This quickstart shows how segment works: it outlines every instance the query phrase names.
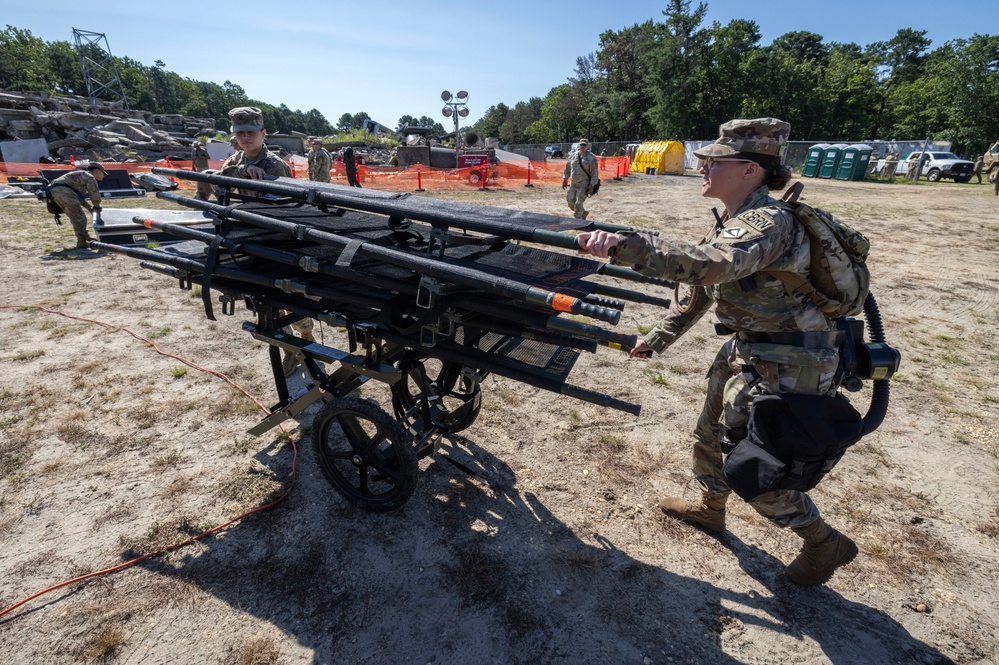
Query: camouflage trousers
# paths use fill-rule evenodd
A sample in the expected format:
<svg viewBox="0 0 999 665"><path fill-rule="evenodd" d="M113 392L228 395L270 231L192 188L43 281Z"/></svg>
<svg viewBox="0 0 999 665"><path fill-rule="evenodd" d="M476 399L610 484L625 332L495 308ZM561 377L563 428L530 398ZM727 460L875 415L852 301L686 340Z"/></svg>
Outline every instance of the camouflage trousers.
<svg viewBox="0 0 999 665"><path fill-rule="evenodd" d="M807 350L802 348L768 344L750 344L733 337L721 347L707 374L707 392L703 408L694 431L693 472L705 493L731 492L722 474L723 456L719 442L725 429L739 428L747 426L752 401L757 395L784 393L835 394L835 373L839 363L838 351L834 349ZM760 514L781 527L790 527L809 524L819 517L819 511L807 493L790 490L780 490L761 495L748 503ZM742 371L742 365L751 365L761 378L752 385L748 383Z"/></svg>
<svg viewBox="0 0 999 665"><path fill-rule="evenodd" d="M53 199L67 216L73 228L76 235L83 235L88 233L88 227L89 221L82 205L79 197L76 192L66 187L59 186L53 187L50 191Z"/></svg>
<svg viewBox="0 0 999 665"><path fill-rule="evenodd" d="M580 185L572 184L568 187L566 198L569 209L573 210L575 218L585 219L587 214L584 204L587 197L588 185L588 181Z"/></svg>
<svg viewBox="0 0 999 665"><path fill-rule="evenodd" d="M204 201L211 201L213 193L214 193L212 184L198 181L196 184L196 193L195 198Z"/></svg>

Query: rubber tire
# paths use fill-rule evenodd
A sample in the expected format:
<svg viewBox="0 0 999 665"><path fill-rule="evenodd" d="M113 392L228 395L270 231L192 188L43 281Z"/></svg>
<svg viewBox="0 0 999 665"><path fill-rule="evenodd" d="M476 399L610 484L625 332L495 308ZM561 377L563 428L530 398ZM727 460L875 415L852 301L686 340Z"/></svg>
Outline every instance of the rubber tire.
<svg viewBox="0 0 999 665"><path fill-rule="evenodd" d="M957 183L965 184L970 182L972 176L963 176L961 177L955 177L954 180Z"/></svg>
<svg viewBox="0 0 999 665"><path fill-rule="evenodd" d="M387 413L376 402L353 397L341 397L325 405L314 418L312 434L313 449L319 468L330 483L349 503L371 512L385 512L395 510L403 506L411 496L415 488L419 471L415 448L410 435Z"/></svg>
<svg viewBox="0 0 999 665"><path fill-rule="evenodd" d="M938 182L941 178L941 171L938 169L931 169L926 176L927 181L932 182Z"/></svg>
<svg viewBox="0 0 999 665"><path fill-rule="evenodd" d="M478 185L481 181L481 175L478 171L474 171L469 174L468 182L473 185Z"/></svg>
<svg viewBox="0 0 999 665"><path fill-rule="evenodd" d="M465 430L475 422L480 413L482 404L481 393L481 385L476 385L469 393L464 386L459 388L457 384L462 384L462 378L458 377L456 385L444 398L457 399L463 402L473 401L472 408L460 418L453 412L447 413L442 419L441 424L445 426L450 433L456 433ZM403 379L401 384L393 386L392 394L393 406L397 415L404 414L416 405L419 398L409 390L411 380L407 374ZM442 365L434 376L427 376L432 381L437 383L447 367L453 370L452 363L438 360Z"/></svg>

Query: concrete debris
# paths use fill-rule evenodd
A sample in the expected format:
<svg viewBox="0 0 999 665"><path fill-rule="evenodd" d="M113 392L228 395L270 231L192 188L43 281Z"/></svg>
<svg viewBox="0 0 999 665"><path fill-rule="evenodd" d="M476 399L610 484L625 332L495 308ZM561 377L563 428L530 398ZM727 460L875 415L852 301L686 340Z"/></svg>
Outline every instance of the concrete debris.
<svg viewBox="0 0 999 665"><path fill-rule="evenodd" d="M191 145L197 136L215 137L216 133L215 120L172 114L159 114L146 111L124 109L120 102L103 102L93 105L85 97L52 95L47 93L0 91L0 141L14 140L45 139L51 157L64 162L72 155L77 159L119 162L137 162L156 161L167 157L180 160L190 159Z"/></svg>

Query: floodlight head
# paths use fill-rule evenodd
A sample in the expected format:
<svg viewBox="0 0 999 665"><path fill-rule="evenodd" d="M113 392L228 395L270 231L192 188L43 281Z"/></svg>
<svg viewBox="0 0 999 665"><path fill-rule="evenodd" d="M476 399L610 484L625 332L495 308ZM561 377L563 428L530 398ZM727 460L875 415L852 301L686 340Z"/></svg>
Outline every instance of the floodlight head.
<svg viewBox="0 0 999 665"><path fill-rule="evenodd" d="M441 93L441 98L444 102L448 102L451 101L452 97L451 93L449 91L445 90Z"/></svg>
<svg viewBox="0 0 999 665"><path fill-rule="evenodd" d="M445 107L442 109L442 113L444 117L451 117L453 113L453 110L449 107Z"/></svg>
<svg viewBox="0 0 999 665"><path fill-rule="evenodd" d="M469 115L469 111L466 107L462 107L457 112L459 116L463 118L468 116Z"/></svg>
<svg viewBox="0 0 999 665"><path fill-rule="evenodd" d="M468 93L463 90L458 92L456 96L458 100L462 100L462 101L468 98Z"/></svg>

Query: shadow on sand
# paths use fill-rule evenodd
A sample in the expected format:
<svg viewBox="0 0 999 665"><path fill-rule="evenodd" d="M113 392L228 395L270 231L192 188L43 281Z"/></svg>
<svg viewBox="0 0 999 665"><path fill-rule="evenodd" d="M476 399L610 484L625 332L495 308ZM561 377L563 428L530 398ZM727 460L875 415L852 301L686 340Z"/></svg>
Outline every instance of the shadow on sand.
<svg viewBox="0 0 999 665"><path fill-rule="evenodd" d="M469 439L458 437L447 454L476 472L472 478L438 458L424 463L415 495L400 511L377 515L349 507L319 474L307 440L299 444L299 486L281 507L251 518L197 554L147 561L148 570L192 582L235 608L270 622L310 652L313 663L496 663L743 663L728 652L755 646L752 662L777 662L798 658L836 663L950 663L946 655L915 639L888 614L851 601L829 588L801 589L783 581L783 563L729 533L719 538L721 556L735 555L742 569L766 590L741 592L719 586L734 581L719 579L717 585L632 558L598 532L578 535L551 514L536 495L515 490L515 475L507 465ZM264 451L257 457L281 478L289 471L288 451ZM648 524L653 538L662 536L658 526ZM758 586L734 579L745 589Z"/></svg>

